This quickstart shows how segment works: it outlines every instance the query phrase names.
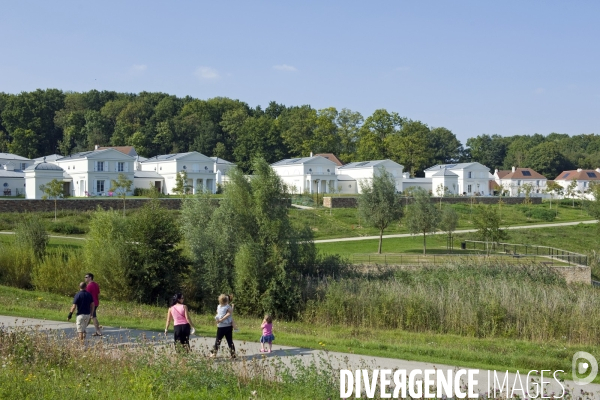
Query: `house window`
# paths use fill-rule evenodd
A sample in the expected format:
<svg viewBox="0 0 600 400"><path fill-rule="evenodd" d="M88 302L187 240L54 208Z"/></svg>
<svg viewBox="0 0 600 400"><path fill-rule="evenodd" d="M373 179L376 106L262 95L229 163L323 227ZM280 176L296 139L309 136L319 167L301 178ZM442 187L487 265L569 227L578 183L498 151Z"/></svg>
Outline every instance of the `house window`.
<svg viewBox="0 0 600 400"><path fill-rule="evenodd" d="M97 187L96 189L97 193L104 192L105 185L105 181L103 180L98 180L97 183Z"/></svg>
<svg viewBox="0 0 600 400"><path fill-rule="evenodd" d="M104 171L104 162L100 161L101 162L97 162L97 171Z"/></svg>
<svg viewBox="0 0 600 400"><path fill-rule="evenodd" d="M540 186L540 182L538 179L536 182L536 186Z"/></svg>
<svg viewBox="0 0 600 400"><path fill-rule="evenodd" d="M517 186L520 186L521 184L521 180L518 180L517 182Z"/></svg>
<svg viewBox="0 0 600 400"><path fill-rule="evenodd" d="M125 163L123 162L118 162L117 165L117 171L120 172L124 172L125 168L124 169Z"/></svg>
<svg viewBox="0 0 600 400"><path fill-rule="evenodd" d="M472 178L473 176L473 174L470 170L468 173L468 178ZM470 188L469 191L470 193Z"/></svg>
<svg viewBox="0 0 600 400"><path fill-rule="evenodd" d="M587 188L588 182L584 182L583 185L584 189L586 186Z"/></svg>
<svg viewBox="0 0 600 400"><path fill-rule="evenodd" d="M21 164L21 168L19 169L23 170L26 169L26 163L21 163L20 166Z"/></svg>
<svg viewBox="0 0 600 400"><path fill-rule="evenodd" d="M469 194L470 193L472 192L472 185L468 185L467 189ZM470 171L469 174L471 174Z"/></svg>

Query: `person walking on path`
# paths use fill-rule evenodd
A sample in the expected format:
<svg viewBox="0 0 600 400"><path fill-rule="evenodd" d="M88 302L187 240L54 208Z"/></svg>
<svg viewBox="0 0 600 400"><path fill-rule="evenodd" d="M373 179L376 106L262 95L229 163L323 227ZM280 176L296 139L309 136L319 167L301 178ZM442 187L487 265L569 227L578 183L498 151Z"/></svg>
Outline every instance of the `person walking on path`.
<svg viewBox="0 0 600 400"><path fill-rule="evenodd" d="M82 341L86 338L86 330L89 323L91 314L95 311L95 304L92 295L86 291L86 283L82 281L79 285L80 290L74 297L72 305L67 319L70 321L73 313L77 308L76 321L76 327L79 339Z"/></svg>
<svg viewBox="0 0 600 400"><path fill-rule="evenodd" d="M190 334L192 334L195 330L192 323L187 306L183 304L184 300L183 294L177 292L170 301L170 305L168 310L165 331L166 336L171 322L173 320L174 328L174 340L177 349L179 347L178 343L187 350L190 351L189 340Z"/></svg>
<svg viewBox="0 0 600 400"><path fill-rule="evenodd" d="M267 314L263 319L261 327L263 331L260 341L261 345L261 349L260 352L266 352L270 353L272 350L272 342L276 339L272 332L272 317ZM269 348L267 351L264 346L267 342Z"/></svg>
<svg viewBox="0 0 600 400"><path fill-rule="evenodd" d="M218 299L219 304L217 308L217 314L215 318L217 325L217 331L215 344L211 352L210 357L216 357L223 338L224 336L226 338L230 352L231 358L236 358L235 347L232 338L233 329L232 314L232 309L229 303L229 297L225 294L221 294Z"/></svg>
<svg viewBox="0 0 600 400"><path fill-rule="evenodd" d="M99 304L99 299L100 289L98 284L94 280L94 275L91 273L87 273L84 278L87 285L86 290L88 292L92 295L94 302L95 307L93 312L91 315L91 319L95 328L95 333L91 336L102 336L101 328L103 327L98 323L97 315L97 311Z"/></svg>

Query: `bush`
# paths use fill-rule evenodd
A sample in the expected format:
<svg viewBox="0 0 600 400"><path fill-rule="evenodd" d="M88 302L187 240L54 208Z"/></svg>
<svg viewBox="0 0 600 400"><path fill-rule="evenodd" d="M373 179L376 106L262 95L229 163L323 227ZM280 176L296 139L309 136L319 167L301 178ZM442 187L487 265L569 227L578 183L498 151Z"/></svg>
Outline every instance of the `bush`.
<svg viewBox="0 0 600 400"><path fill-rule="evenodd" d="M65 222L53 222L49 224L48 223L48 227L51 232L65 234L85 234L86 230L75 225Z"/></svg>
<svg viewBox="0 0 600 400"><path fill-rule="evenodd" d="M532 208L523 211L526 217L549 222L554 221L558 213L554 210L550 210L545 208Z"/></svg>
<svg viewBox="0 0 600 400"><path fill-rule="evenodd" d="M26 248L32 251L36 258L40 260L43 258L49 239L44 225L40 218L32 213L24 217L18 224L15 230L15 244Z"/></svg>
<svg viewBox="0 0 600 400"><path fill-rule="evenodd" d="M84 275L87 271L84 262L83 253L79 250L69 250L66 248L60 248L45 255L42 261L36 264L33 269L32 276L32 284L37 290L69 296L74 295L78 289L78 285L83 279Z"/></svg>
<svg viewBox="0 0 600 400"><path fill-rule="evenodd" d="M32 249L25 246L20 246L13 243L0 244L0 282L5 285L15 287L27 289L31 288L31 278L32 272L36 259Z"/></svg>

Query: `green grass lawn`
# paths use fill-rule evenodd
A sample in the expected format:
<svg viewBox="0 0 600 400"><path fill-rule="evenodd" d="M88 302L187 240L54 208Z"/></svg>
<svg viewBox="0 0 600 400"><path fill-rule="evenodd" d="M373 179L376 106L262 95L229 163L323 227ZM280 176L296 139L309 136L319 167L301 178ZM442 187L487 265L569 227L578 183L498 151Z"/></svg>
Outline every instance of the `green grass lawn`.
<svg viewBox="0 0 600 400"><path fill-rule="evenodd" d="M274 321L274 332L277 337L276 344L365 355L412 360L467 367L503 370L558 369L570 371L571 356L577 351L586 351L592 354L600 354L600 348L593 346L574 346L562 341L540 343L503 338L489 339L423 332L358 328L335 325L331 326L319 326L297 322ZM54 320L65 321L71 302L71 298L47 293L23 290L0 286L0 314ZM102 301L98 319L104 325L150 330L161 332L165 327L166 307L144 305L128 302ZM258 341L261 334L260 319L235 316L236 321L241 331L234 336L235 341ZM191 314L199 335L212 337L216 331L212 314L201 315ZM600 382L600 376L595 381Z"/></svg>
<svg viewBox="0 0 600 400"><path fill-rule="evenodd" d="M374 228L363 226L355 208L348 208L330 209L320 208L318 209L291 209L289 214L292 221L299 225L307 224L313 231L315 239L325 239L347 237L374 236L380 233ZM524 213L529 208L533 209L537 208L548 209L550 204L545 203L538 205L502 205L500 213L503 227L532 224L549 223L543 220L532 218L527 218ZM588 220L592 219L584 210L566 205L553 204L553 210L558 210L557 218L553 222L566 222ZM460 217L458 229L473 229L472 216L476 211L476 205L472 210L470 204L455 204L451 206L458 212ZM385 230L384 234L408 233L408 229L401 222L392 224Z"/></svg>

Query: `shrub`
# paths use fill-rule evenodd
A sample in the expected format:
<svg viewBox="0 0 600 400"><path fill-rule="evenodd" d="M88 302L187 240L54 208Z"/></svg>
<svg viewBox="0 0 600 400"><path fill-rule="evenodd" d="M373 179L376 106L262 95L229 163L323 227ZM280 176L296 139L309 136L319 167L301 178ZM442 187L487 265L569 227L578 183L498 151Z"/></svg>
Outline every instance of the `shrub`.
<svg viewBox="0 0 600 400"><path fill-rule="evenodd" d="M551 210L544 208L532 208L523 211L526 217L549 222L554 221L557 215L556 210Z"/></svg>
<svg viewBox="0 0 600 400"><path fill-rule="evenodd" d="M36 259L32 249L28 247L16 245L15 243L4 243L0 245L0 282L4 285L27 289L31 287L31 275Z"/></svg>
<svg viewBox="0 0 600 400"><path fill-rule="evenodd" d="M71 296L78 290L78 285L83 279L84 275L87 271L85 265L83 255L80 250L70 250L66 248L60 248L47 253L42 260L34 266L32 274L32 284L37 290Z"/></svg>
<svg viewBox="0 0 600 400"><path fill-rule="evenodd" d="M40 218L33 214L27 214L18 224L15 230L15 242L17 246L21 246L31 250L37 259L40 260L44 255L49 239L44 225Z"/></svg>

